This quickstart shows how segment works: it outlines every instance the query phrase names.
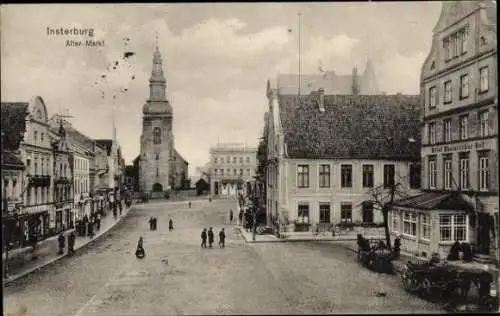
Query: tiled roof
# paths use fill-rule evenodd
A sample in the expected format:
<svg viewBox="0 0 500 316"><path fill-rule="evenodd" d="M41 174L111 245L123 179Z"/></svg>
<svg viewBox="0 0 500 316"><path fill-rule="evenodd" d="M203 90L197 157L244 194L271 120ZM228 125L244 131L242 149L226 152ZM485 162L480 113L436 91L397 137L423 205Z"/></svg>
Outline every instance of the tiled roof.
<svg viewBox="0 0 500 316"><path fill-rule="evenodd" d="M474 209L473 205L465 200L459 192L427 192L418 195L398 200L393 203L394 206L398 206L411 208L425 210L454 210L473 211Z"/></svg>
<svg viewBox="0 0 500 316"><path fill-rule="evenodd" d="M2 147L3 149L16 150L19 148L20 144L23 139L26 128L26 118L28 114L28 103L21 102L9 103L10 102L5 103L1 102L1 119Z"/></svg>
<svg viewBox="0 0 500 316"><path fill-rule="evenodd" d="M3 150L1 154L1 161L2 169L6 170L13 169L23 169L25 168L24 164L21 159L16 156L16 155L9 151L8 151Z"/></svg>
<svg viewBox="0 0 500 316"><path fill-rule="evenodd" d="M111 139L96 139L95 142L102 147L106 149L108 157L111 153L112 141Z"/></svg>
<svg viewBox="0 0 500 316"><path fill-rule="evenodd" d="M85 144L85 146L91 147L91 143L93 142L91 138L83 134L74 128L68 125L65 128L68 138L69 138L73 139L82 144Z"/></svg>
<svg viewBox="0 0 500 316"><path fill-rule="evenodd" d="M285 136L288 157L314 159L325 158L336 159L379 159L420 160L420 154L419 96L393 95L375 95L363 96L341 95L324 95L324 112L320 111L318 105L319 96L315 95L300 96L284 95L279 95L280 118Z"/></svg>

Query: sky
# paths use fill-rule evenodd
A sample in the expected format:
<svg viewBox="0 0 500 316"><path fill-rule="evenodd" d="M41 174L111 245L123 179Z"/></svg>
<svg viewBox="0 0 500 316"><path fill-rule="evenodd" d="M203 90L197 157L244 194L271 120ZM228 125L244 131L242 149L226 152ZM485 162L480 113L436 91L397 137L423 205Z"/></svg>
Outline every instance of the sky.
<svg viewBox="0 0 500 316"><path fill-rule="evenodd" d="M419 94L420 67L430 50L433 29L437 22L441 8L441 2L323 3L227 3L123 4L66 4L2 5L1 10L1 102L29 101L36 94L44 99L50 116L68 110L74 127L91 138L112 138L112 117L116 122L118 140L127 165L139 154L142 125L142 108L149 95L149 81L156 31L167 83L167 96L174 110L173 129L176 150L190 163L190 174L209 161L209 148L219 142L236 142L256 146L264 125L264 114L267 110L266 82L280 73L298 73L299 40L298 13L301 12L301 49L303 73L319 73L318 67L341 74L349 74L355 64L362 73L368 58L372 60L380 89L387 93ZM47 28L62 28L93 29L93 35L47 35ZM66 46L66 40L84 41L88 39L104 41L104 47ZM122 55L128 51L135 54L124 60Z"/></svg>

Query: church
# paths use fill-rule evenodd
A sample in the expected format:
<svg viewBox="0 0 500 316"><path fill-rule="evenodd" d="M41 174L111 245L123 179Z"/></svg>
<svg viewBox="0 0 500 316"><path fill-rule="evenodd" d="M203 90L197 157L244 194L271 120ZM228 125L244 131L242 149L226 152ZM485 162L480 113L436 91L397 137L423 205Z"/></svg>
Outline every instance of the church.
<svg viewBox="0 0 500 316"><path fill-rule="evenodd" d="M173 118L173 110L171 105L167 98L166 91L167 82L164 75L161 54L158 47L158 43L156 43L153 58L153 66L149 84L150 92L149 97L143 107L142 133L140 140L140 154L136 159L134 164L138 165L139 189L142 192L159 194L173 190L185 188L185 180L188 179L188 164L185 160L174 148L174 137L172 128Z"/></svg>

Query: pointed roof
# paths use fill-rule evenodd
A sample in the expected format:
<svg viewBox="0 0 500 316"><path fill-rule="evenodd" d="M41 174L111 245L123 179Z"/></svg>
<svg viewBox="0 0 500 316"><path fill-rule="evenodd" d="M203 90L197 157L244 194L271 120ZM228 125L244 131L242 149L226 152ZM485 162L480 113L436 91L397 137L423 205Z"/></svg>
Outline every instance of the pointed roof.
<svg viewBox="0 0 500 316"><path fill-rule="evenodd" d="M482 4L489 1L465 1L446 1L442 2L442 7L440 16L436 25L433 31L435 33L443 31L445 29L474 11L480 8Z"/></svg>

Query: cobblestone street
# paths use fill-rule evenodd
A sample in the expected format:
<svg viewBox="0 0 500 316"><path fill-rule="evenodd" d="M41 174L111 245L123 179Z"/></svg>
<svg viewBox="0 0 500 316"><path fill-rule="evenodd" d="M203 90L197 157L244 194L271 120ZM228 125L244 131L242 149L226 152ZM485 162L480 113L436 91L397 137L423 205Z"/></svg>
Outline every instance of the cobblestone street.
<svg viewBox="0 0 500 316"><path fill-rule="evenodd" d="M195 201L190 210L185 202L137 205L129 213L108 235L76 256L65 258L54 265L9 284L4 291L4 311L15 312L22 306L28 307L28 315L158 315L185 314L237 314L316 313L439 312L441 308L404 293L398 277L375 274L358 266L352 253L339 244L324 242L306 242L246 244L235 227L228 225L227 215L230 208L235 208L235 202L230 200L216 200L211 203L207 201ZM214 227L216 238L221 227L226 227L227 248L201 249L199 236L202 228ZM140 261L134 257L135 246L140 235L144 238L146 258ZM151 215L158 217L158 231L149 231L147 222ZM175 231L168 232L168 218L174 219ZM388 296L378 297L377 292L385 292Z"/></svg>

